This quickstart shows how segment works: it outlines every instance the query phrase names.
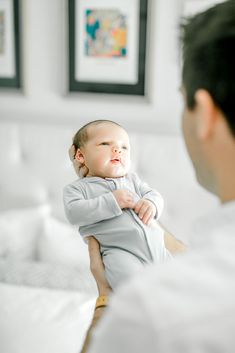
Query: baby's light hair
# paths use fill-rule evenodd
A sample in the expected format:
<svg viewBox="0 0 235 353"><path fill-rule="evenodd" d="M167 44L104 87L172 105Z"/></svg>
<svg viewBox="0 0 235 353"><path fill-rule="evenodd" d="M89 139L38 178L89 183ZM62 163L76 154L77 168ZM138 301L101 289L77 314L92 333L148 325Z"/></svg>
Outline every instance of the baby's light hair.
<svg viewBox="0 0 235 353"><path fill-rule="evenodd" d="M88 129L90 126L104 124L113 124L118 126L122 128L122 126L115 122L110 120L103 119L101 120L95 120L88 123L81 127L76 133L73 138L73 144L75 148L76 152L78 148L84 147L89 138L88 133Z"/></svg>

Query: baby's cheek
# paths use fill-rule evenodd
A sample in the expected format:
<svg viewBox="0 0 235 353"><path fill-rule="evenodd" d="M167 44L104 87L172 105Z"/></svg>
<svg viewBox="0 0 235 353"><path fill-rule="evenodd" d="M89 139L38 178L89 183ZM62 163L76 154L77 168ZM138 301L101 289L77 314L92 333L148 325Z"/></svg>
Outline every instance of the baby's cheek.
<svg viewBox="0 0 235 353"><path fill-rule="evenodd" d="M131 163L129 158L124 158L124 160L125 168L129 170Z"/></svg>

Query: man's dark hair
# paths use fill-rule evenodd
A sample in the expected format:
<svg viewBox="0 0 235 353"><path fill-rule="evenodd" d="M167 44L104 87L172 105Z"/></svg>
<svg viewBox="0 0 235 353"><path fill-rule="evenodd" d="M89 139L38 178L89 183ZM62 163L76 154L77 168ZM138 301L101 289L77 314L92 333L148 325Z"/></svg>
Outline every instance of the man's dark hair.
<svg viewBox="0 0 235 353"><path fill-rule="evenodd" d="M97 125L109 123L107 124L113 124L118 126L120 127L122 126L117 123L113 121L109 120L102 119L104 120L95 120L88 123L83 126L78 130L73 139L73 144L76 150L79 148L83 147L88 140L89 139L88 132L88 128L93 125Z"/></svg>
<svg viewBox="0 0 235 353"><path fill-rule="evenodd" d="M186 99L188 108L192 110L195 106L195 94L198 89L204 89L209 92L214 102L222 111L234 136L235 136L235 106L234 102L235 98L235 0L231 0L218 4L202 13L198 14L191 18L185 19L181 25L183 50L183 68L182 75L183 85L186 92Z"/></svg>

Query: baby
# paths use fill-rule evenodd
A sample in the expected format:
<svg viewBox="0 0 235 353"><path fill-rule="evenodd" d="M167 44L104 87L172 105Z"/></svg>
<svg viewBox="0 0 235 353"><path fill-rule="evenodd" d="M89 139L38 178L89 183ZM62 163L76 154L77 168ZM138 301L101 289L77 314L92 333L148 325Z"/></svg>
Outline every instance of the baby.
<svg viewBox="0 0 235 353"><path fill-rule="evenodd" d="M64 187L64 200L65 210L68 220L73 224L78 225L80 234L84 238L93 235L99 242L106 273L106 277L113 290L122 282L138 271L145 265L154 262L160 263L171 257L164 243L164 232L157 224L153 227L152 221L159 218L163 209L163 197L156 191L151 189L146 183L142 182L136 174L129 172L130 166L130 143L128 133L118 124L108 120L96 120L85 125L76 133L73 139L73 145L75 149L74 157L80 167L83 177Z"/></svg>

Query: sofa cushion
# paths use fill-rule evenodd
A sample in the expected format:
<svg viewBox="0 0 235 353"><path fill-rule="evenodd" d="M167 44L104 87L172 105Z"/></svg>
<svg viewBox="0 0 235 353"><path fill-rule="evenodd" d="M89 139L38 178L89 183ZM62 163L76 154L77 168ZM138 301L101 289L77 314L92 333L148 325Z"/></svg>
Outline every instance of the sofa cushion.
<svg viewBox="0 0 235 353"><path fill-rule="evenodd" d="M98 295L95 281L88 268L84 269L80 269L58 264L45 263L34 261L25 261L10 259L6 259L0 258L0 282L17 285L51 289L62 290L74 290L80 293L96 296Z"/></svg>
<svg viewBox="0 0 235 353"><path fill-rule="evenodd" d="M40 207L15 209L4 211L0 213L0 256L5 258L9 258L21 260L31 260L35 259L37 243L37 237L41 234L43 227L43 219L45 215L49 210L48 206L46 205Z"/></svg>
<svg viewBox="0 0 235 353"><path fill-rule="evenodd" d="M86 245L78 232L77 228L72 226L69 224L59 220L50 215L44 218L43 230L38 240L37 255L38 261L47 263L56 264L75 267L80 269L84 268L85 269L89 268L89 258L87 245Z"/></svg>

